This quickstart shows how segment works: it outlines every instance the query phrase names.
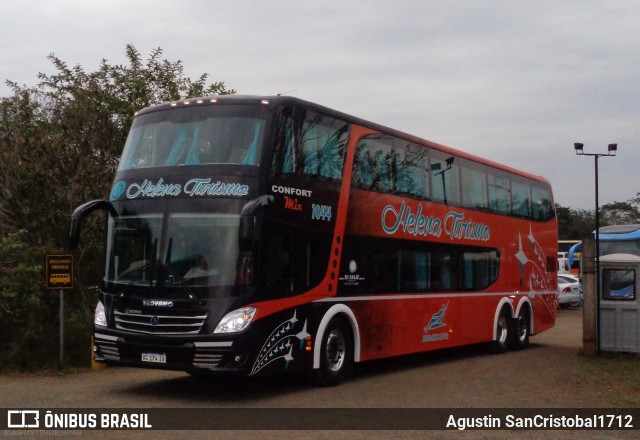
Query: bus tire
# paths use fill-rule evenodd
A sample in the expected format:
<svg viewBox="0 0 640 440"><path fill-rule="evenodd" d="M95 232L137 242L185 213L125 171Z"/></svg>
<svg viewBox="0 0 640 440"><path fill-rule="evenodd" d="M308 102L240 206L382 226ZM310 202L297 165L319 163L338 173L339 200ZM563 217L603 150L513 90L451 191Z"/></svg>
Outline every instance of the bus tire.
<svg viewBox="0 0 640 440"><path fill-rule="evenodd" d="M509 347L510 337L509 338L511 328L510 321L510 314L506 307L503 307L500 312L496 325L495 334L495 339L493 344L495 353L503 353L507 351Z"/></svg>
<svg viewBox="0 0 640 440"><path fill-rule="evenodd" d="M334 386L338 385L351 375L353 367L353 339L350 327L342 319L334 317L329 322L322 337L322 342L320 346L320 367L315 372L316 383L322 386Z"/></svg>
<svg viewBox="0 0 640 440"><path fill-rule="evenodd" d="M530 324L530 315L528 307L523 306L517 318L512 321L513 327L511 330L511 339L510 344L512 349L518 350L526 348L529 344Z"/></svg>

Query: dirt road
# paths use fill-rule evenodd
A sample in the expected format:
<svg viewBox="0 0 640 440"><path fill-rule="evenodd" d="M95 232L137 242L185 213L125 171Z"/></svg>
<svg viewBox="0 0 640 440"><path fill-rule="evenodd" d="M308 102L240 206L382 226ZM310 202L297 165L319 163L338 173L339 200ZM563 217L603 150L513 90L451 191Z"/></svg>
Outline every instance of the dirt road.
<svg viewBox="0 0 640 440"><path fill-rule="evenodd" d="M440 408L549 408L640 407L640 360L636 357L614 357L590 359L581 355L582 335L582 314L580 309L560 310L556 328L531 338L531 347L526 350L497 355L489 353L485 347L470 347L363 364L359 365L352 380L335 388L314 388L300 380L284 377L255 380L231 380L227 378L196 380L183 373L119 368L63 374L19 375L0 377L0 408L150 408ZM300 431L237 431L128 432L123 431L99 432L78 431L77 436L96 438L300 438ZM408 431L381 432L377 431L308 431L306 438L445 438L462 435L471 438L513 438L514 433L507 431L424 432ZM553 438L631 438L636 438L638 432L589 432L555 431ZM544 431L516 431L516 438L539 438L546 435Z"/></svg>

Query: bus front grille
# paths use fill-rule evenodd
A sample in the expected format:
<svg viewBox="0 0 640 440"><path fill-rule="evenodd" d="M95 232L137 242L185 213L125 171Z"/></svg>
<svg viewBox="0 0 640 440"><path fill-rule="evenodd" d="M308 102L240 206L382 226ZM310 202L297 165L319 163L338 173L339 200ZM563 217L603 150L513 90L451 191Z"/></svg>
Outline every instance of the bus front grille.
<svg viewBox="0 0 640 440"><path fill-rule="evenodd" d="M208 312L187 310L162 310L162 314L155 314L152 312L134 313L130 313L128 309L122 309L116 308L114 312L115 323L117 329L140 333L160 335L198 334L206 321Z"/></svg>
<svg viewBox="0 0 640 440"><path fill-rule="evenodd" d="M208 350L197 349L194 356L193 363L193 367L208 368L213 368L217 367L222 359L223 355L212 351Z"/></svg>
<svg viewBox="0 0 640 440"><path fill-rule="evenodd" d="M96 338L94 343L96 358L100 359L109 360L120 360L120 355L119 350L117 344L115 340L109 340L98 338Z"/></svg>

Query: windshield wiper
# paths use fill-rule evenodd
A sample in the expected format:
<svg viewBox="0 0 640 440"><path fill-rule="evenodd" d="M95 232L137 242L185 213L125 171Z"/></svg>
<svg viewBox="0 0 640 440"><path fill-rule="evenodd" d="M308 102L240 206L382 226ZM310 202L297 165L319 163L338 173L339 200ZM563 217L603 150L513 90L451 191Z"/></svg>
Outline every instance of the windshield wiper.
<svg viewBox="0 0 640 440"><path fill-rule="evenodd" d="M171 279L169 283L170 286L174 285L173 280L177 280L180 278L173 269L170 265L173 240L172 236L169 241L164 263L162 268L167 272ZM188 298L199 305L203 305L203 301L193 292L184 284L184 279L180 279L178 283L181 288L183 292L187 294Z"/></svg>
<svg viewBox="0 0 640 440"><path fill-rule="evenodd" d="M157 248L158 239L156 237L153 242L153 247L150 261L148 260L144 260L140 267L136 267L136 271L140 271L142 277L145 270L150 267L151 269L149 276L149 287L153 288L154 286L153 282L156 268ZM127 294L131 286L135 283L143 283L146 281L141 278L132 278L122 290L119 296L120 298L124 298Z"/></svg>
<svg viewBox="0 0 640 440"><path fill-rule="evenodd" d="M120 293L119 298L123 298L127 295L130 288L134 283L142 283L146 281L143 279L136 278L132 278L122 290ZM140 268L140 270L143 270L152 264L149 262L145 262Z"/></svg>
<svg viewBox="0 0 640 440"><path fill-rule="evenodd" d="M180 279L176 284L180 286L184 293L186 293L190 300L199 304L203 304L203 301L192 291L184 284L184 279ZM173 280L178 280L179 278L170 265L171 264L167 264L165 268L171 277L170 286L173 286L174 284Z"/></svg>
<svg viewBox="0 0 640 440"><path fill-rule="evenodd" d="M130 288L137 280L134 277L122 290L120 293L119 297L121 298L125 298L125 297L128 292Z"/></svg>

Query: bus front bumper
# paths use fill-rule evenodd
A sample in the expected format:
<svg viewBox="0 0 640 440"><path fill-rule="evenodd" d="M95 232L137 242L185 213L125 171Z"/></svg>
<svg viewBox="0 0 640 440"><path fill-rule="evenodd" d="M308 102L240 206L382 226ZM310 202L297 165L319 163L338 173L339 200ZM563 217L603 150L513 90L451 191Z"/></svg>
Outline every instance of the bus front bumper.
<svg viewBox="0 0 640 440"><path fill-rule="evenodd" d="M94 334L94 359L99 362L115 365L182 371L197 373L227 373L248 374L250 370L249 355L235 346L235 341L201 341L173 338L146 340L142 337L112 334L97 330Z"/></svg>

